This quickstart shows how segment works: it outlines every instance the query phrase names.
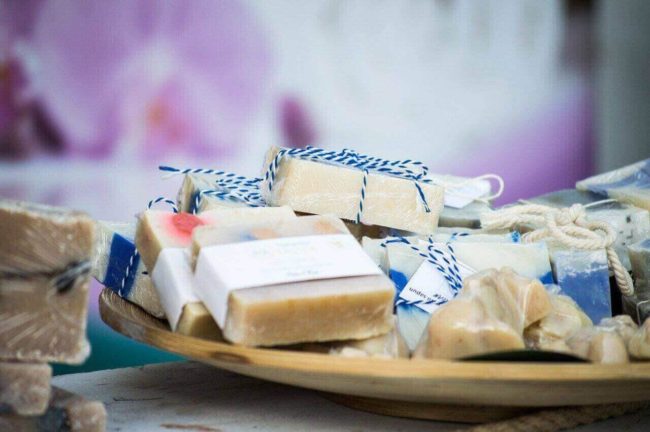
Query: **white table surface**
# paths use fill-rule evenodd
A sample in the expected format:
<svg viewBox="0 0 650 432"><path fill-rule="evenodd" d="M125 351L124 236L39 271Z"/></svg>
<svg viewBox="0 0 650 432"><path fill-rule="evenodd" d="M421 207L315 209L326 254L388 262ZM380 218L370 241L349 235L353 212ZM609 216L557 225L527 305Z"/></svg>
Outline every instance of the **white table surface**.
<svg viewBox="0 0 650 432"><path fill-rule="evenodd" d="M405 432L416 431L445 431L463 429L469 425L394 418L357 411L329 401L316 392L263 381L239 375L195 362L174 362L147 366L58 376L53 378L53 384L91 399L104 401L108 414L108 432L172 431L211 432L261 431L344 431L348 432L379 431ZM578 428L574 431L606 432L613 431L650 431L650 409L637 413Z"/></svg>

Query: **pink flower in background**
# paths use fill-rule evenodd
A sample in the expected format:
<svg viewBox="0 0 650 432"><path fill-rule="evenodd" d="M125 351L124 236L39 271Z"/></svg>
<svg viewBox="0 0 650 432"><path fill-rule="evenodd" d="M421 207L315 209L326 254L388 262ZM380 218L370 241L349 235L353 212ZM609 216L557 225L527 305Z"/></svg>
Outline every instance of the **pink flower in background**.
<svg viewBox="0 0 650 432"><path fill-rule="evenodd" d="M282 132L285 146L296 148L303 148L314 143L317 134L312 119L303 103L296 97L288 96L281 99L279 108L280 122L280 128Z"/></svg>
<svg viewBox="0 0 650 432"><path fill-rule="evenodd" d="M23 57L27 64L31 91L60 130L66 148L73 153L90 156L102 156L116 152L148 158L172 152L192 156L208 156L234 151L257 107L269 77L270 56L262 33L252 15L239 2L203 0L166 2L151 0L90 0L84 1L62 0L45 2L37 11L33 31L28 39Z"/></svg>

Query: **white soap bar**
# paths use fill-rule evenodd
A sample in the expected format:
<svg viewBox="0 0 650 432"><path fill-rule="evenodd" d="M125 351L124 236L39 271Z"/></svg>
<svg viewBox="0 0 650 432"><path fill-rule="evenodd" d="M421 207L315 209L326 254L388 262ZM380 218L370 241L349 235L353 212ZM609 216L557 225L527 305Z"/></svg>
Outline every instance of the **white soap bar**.
<svg viewBox="0 0 650 432"><path fill-rule="evenodd" d="M629 203L646 210L650 210L650 159L646 159L630 165L608 172L585 179L576 183L576 188L582 190L588 190L603 196L614 198L620 201Z"/></svg>
<svg viewBox="0 0 650 432"><path fill-rule="evenodd" d="M135 223L126 223L99 221L97 225L98 240L96 244L96 251L93 269L93 277L100 283L114 291L121 297L141 307L146 311L156 317L164 317L164 313L157 293L135 246Z"/></svg>
<svg viewBox="0 0 650 432"><path fill-rule="evenodd" d="M343 219L355 221L360 209L364 174L362 170L326 163L300 159L286 155L280 161L274 177L269 174L260 186L264 198L269 205L288 205L296 211L314 214L332 214ZM419 183L420 187L430 211L427 211L414 181L370 171L367 177L361 222L368 225L376 225L424 234L432 234L438 224L438 218L443 206L444 188L431 184ZM272 146L266 156L263 175L266 175L271 164L281 149ZM274 186L269 187L271 178Z"/></svg>

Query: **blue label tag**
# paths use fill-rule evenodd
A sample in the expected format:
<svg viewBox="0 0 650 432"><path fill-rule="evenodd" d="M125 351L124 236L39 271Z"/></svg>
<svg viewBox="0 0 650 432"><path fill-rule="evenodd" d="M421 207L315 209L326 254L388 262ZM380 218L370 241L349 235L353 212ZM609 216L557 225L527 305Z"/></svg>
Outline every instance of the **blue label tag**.
<svg viewBox="0 0 650 432"><path fill-rule="evenodd" d="M113 236L106 274L102 283L117 293L122 297L128 297L133 286L140 259L139 254L136 254L136 248L133 241L115 233Z"/></svg>

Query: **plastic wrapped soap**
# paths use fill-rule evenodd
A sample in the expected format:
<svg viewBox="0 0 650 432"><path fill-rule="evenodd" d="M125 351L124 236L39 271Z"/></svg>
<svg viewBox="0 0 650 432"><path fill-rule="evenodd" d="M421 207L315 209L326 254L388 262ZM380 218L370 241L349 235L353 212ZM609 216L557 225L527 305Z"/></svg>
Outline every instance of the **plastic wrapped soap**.
<svg viewBox="0 0 650 432"><path fill-rule="evenodd" d="M593 326L592 322L589 318L571 298L565 295L551 294L549 295L552 307L550 313L540 320L525 329L524 335L527 346L540 350L570 352L571 350L566 344L566 340L582 329Z"/></svg>
<svg viewBox="0 0 650 432"><path fill-rule="evenodd" d="M303 159L295 152L301 151L306 153L310 150L284 149L273 147L266 153L264 173L267 177L260 186L262 195L269 205L288 205L296 211L314 214L331 214L343 219L355 221L360 210L364 174L363 170L335 164ZM365 225L375 225L409 231L421 234L432 234L438 225L438 218L443 206L444 190L441 186L421 182L416 185L414 180L383 174L370 170L367 176L367 183L360 220ZM280 151L286 152L278 162L276 157ZM275 172L271 175L270 168L275 168Z"/></svg>
<svg viewBox="0 0 650 432"><path fill-rule="evenodd" d="M603 196L614 198L620 201L629 203L641 208L650 209L650 159L646 159L630 165L608 172L585 179L576 183L576 188L582 190L587 190Z"/></svg>
<svg viewBox="0 0 650 432"><path fill-rule="evenodd" d="M27 432L104 432L106 428L106 411L104 405L97 401L88 401L79 396L56 387L52 387L51 397L46 412L39 416L21 416L13 414L6 414L0 413L0 430Z"/></svg>
<svg viewBox="0 0 650 432"><path fill-rule="evenodd" d="M586 328L579 331L567 340L567 344L574 355L587 359L595 363L608 364L621 364L630 362L627 349L625 342L617 332L607 328L592 327L594 328Z"/></svg>
<svg viewBox="0 0 650 432"><path fill-rule="evenodd" d="M51 367L44 363L34 363L0 362L0 413L10 413L27 416L42 415L47 408L50 397L50 383L52 372Z"/></svg>
<svg viewBox="0 0 650 432"><path fill-rule="evenodd" d="M306 216L290 220L277 221L264 224L239 225L228 227L201 227L194 232L194 251L198 254L195 272L195 290L221 327L225 338L234 343L251 346L285 345L298 343L370 338L387 333L393 328L392 313L393 286L364 252L339 219L329 216Z"/></svg>
<svg viewBox="0 0 650 432"><path fill-rule="evenodd" d="M630 296L622 296L622 302L623 312L629 315L637 324L645 322L650 316L650 292L646 291L642 291Z"/></svg>
<svg viewBox="0 0 650 432"><path fill-rule="evenodd" d="M88 285L95 239L95 224L89 217L81 213L52 207L5 200L0 200L0 230L3 236L0 246L0 320L2 327L0 334L0 359L17 360L32 362L59 362L77 364L85 360L89 353L89 346L85 335L88 297Z"/></svg>
<svg viewBox="0 0 650 432"><path fill-rule="evenodd" d="M550 300L544 288L539 281L519 276L509 269L495 270L491 269L478 273L465 279L463 289L457 298L448 302L434 312L414 353L415 357L452 359L499 351L520 349L524 348L523 330L528 325L543 318L551 312Z"/></svg>
<svg viewBox="0 0 650 432"><path fill-rule="evenodd" d="M650 359L650 320L646 320L633 335L628 342L628 348L631 356L638 359Z"/></svg>
<svg viewBox="0 0 650 432"><path fill-rule="evenodd" d="M638 326L629 315L618 315L610 318L604 318L598 325L599 328L616 331L626 344L627 345L639 327Z"/></svg>
<svg viewBox="0 0 650 432"><path fill-rule="evenodd" d="M97 244L97 251L93 268L93 275L97 281L109 288L125 299L139 306L152 315L160 318L165 316L157 293L136 248L134 239L136 227L136 223L125 223L98 221L97 226L98 239Z"/></svg>

